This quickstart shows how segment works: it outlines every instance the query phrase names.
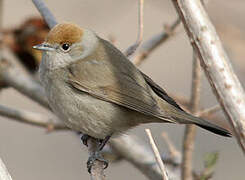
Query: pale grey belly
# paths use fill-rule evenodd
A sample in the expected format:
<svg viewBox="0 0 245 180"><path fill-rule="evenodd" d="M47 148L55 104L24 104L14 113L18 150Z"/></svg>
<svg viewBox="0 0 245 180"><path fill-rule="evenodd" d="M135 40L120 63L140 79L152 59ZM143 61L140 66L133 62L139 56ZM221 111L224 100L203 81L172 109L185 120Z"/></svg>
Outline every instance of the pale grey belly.
<svg viewBox="0 0 245 180"><path fill-rule="evenodd" d="M53 84L49 88L48 97L50 105L56 114L60 119L64 120L65 124L72 129L89 135L93 137L99 138L103 138L114 133L120 133L140 123L140 121L147 117L142 114L128 109L115 104L98 99L91 96L86 93L81 92L76 90L72 91L68 85L66 88L58 88Z"/></svg>

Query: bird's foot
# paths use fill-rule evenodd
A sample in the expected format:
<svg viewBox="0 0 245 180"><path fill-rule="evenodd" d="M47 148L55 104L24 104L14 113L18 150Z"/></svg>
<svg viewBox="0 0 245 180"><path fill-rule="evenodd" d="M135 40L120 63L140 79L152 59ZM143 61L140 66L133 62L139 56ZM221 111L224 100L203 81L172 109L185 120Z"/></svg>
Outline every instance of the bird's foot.
<svg viewBox="0 0 245 180"><path fill-rule="evenodd" d="M91 173L91 170L96 160L100 161L104 163L104 169L105 169L107 168L109 164L108 161L103 158L99 151L96 151L95 153L90 156L87 162L87 168L89 173Z"/></svg>
<svg viewBox="0 0 245 180"><path fill-rule="evenodd" d="M105 160L101 154L101 152L104 147L109 140L111 136L110 134L110 136L106 136L104 139L100 139L94 138L86 134L82 134L81 139L84 145L88 146L88 140L91 138L95 140L95 142L99 143L96 148L94 152L90 156L87 162L87 168L89 173L91 173L91 170L95 163L95 161L99 161L103 162L104 166L104 170L105 169L107 168L109 164L107 160Z"/></svg>
<svg viewBox="0 0 245 180"><path fill-rule="evenodd" d="M85 146L88 146L88 139L91 138L90 136L86 134L82 134L81 139L81 140Z"/></svg>

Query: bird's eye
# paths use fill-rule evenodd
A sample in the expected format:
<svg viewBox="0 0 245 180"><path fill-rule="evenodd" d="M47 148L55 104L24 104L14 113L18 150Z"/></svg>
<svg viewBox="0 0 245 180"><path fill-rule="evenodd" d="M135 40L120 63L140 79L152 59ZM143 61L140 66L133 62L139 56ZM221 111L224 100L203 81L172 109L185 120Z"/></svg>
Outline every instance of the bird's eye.
<svg viewBox="0 0 245 180"><path fill-rule="evenodd" d="M70 49L70 45L66 43L64 43L64 45L63 43L61 47L64 52L68 52Z"/></svg>

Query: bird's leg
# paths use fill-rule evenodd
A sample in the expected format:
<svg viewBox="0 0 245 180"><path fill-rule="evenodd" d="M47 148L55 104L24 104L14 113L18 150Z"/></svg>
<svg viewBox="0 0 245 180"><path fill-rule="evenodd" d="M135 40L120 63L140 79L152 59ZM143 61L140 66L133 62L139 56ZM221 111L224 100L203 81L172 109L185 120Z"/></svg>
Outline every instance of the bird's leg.
<svg viewBox="0 0 245 180"><path fill-rule="evenodd" d="M91 173L92 166L93 166L96 160L100 161L104 163L104 169L106 169L107 168L109 164L108 161L103 158L101 154L101 151L108 141L110 139L111 135L109 136L107 136L103 139L97 139L93 138L98 142L99 142L99 144L95 150L90 156L87 162L87 164L88 172Z"/></svg>
<svg viewBox="0 0 245 180"><path fill-rule="evenodd" d="M100 152L104 147L111 137L111 135L107 136L105 138L100 140L100 144L99 148Z"/></svg>

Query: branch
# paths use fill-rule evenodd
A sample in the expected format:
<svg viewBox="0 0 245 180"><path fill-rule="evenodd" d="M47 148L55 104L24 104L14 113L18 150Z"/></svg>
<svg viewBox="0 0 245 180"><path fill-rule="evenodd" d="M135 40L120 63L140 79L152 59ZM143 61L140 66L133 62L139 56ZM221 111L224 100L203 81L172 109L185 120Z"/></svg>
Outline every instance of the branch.
<svg viewBox="0 0 245 180"><path fill-rule="evenodd" d="M0 180L12 180L12 179L6 167L0 157Z"/></svg>
<svg viewBox="0 0 245 180"><path fill-rule="evenodd" d="M121 136L116 138L113 138L110 140L110 144L114 152L125 159L126 160L132 164L143 174L147 177L152 180L161 180L162 178L158 167L155 160L154 156L150 150L150 149L143 144L139 142L142 142L138 139L124 135Z"/></svg>
<svg viewBox="0 0 245 180"><path fill-rule="evenodd" d="M192 162L193 156L194 144L196 133L196 126L194 125L186 125L186 126L183 143L183 149L182 168L182 179L185 180L192 180ZM192 113L195 114L198 112L200 99L201 76L201 68L197 57L195 52L193 50L193 54L192 81L192 88L190 104L190 108Z"/></svg>
<svg viewBox="0 0 245 180"><path fill-rule="evenodd" d="M161 158L161 156L157 147L152 136L150 129L145 129L146 132L148 137L153 151L155 156L155 158L160 169L161 169L162 177L163 175L163 180L167 180L169 179L168 176L166 169Z"/></svg>
<svg viewBox="0 0 245 180"><path fill-rule="evenodd" d="M32 1L40 13L42 17L43 17L45 21L48 25L50 29L54 27L57 23L56 19L55 18L51 12L42 0L32 0Z"/></svg>
<svg viewBox="0 0 245 180"><path fill-rule="evenodd" d="M138 53L133 59L133 63L138 66L148 57L150 53L151 53L159 46L163 43L167 41L170 37L172 37L176 28L177 28L181 21L180 18L177 18L171 25L167 26L165 26L165 31L162 32L156 35L155 35L150 39L142 44L141 48L140 48Z"/></svg>
<svg viewBox="0 0 245 180"><path fill-rule="evenodd" d="M105 180L104 167L104 163L100 161L96 160L92 166L90 175L91 179L92 180ZM93 138L89 138L88 141L88 151L90 156L94 156L96 152L97 153L101 153L102 152L98 151L99 144L97 140Z"/></svg>
<svg viewBox="0 0 245 180"><path fill-rule="evenodd" d="M0 115L6 117L10 118L19 122L35 126L47 128L49 131L54 130L68 130L68 128L62 123L57 120L54 120L54 118L49 117L42 114L35 113L33 112L16 109L15 109L1 105L0 106Z"/></svg>
<svg viewBox="0 0 245 180"><path fill-rule="evenodd" d="M201 64L204 70L215 95L221 106L228 118L230 123L234 130L237 141L245 155L245 94L243 89L236 75L233 70L228 57L216 32L214 27L210 21L208 16L200 1L186 0L172 0L174 5L180 16L182 20L193 47L197 53L201 62Z"/></svg>
<svg viewBox="0 0 245 180"><path fill-rule="evenodd" d="M144 0L138 0L139 4L138 7L139 5L138 16L138 33L137 37L136 42L127 49L124 54L125 54L126 57L128 57L132 55L137 49L141 43L143 38L143 31L144 27L143 20L143 14Z"/></svg>
<svg viewBox="0 0 245 180"><path fill-rule="evenodd" d="M192 76L192 82L191 97L190 104L192 113L195 114L197 113L199 109L200 99L201 81L201 75L202 75L200 63L199 64L198 58L195 52L193 50L193 59Z"/></svg>
<svg viewBox="0 0 245 180"><path fill-rule="evenodd" d="M47 100L44 90L39 83L38 83L32 78L23 73L16 67L15 67L13 63L6 59L2 59L1 61L0 59L0 74L1 80L2 80L9 86L13 87L20 92L33 100L34 100L40 104L48 109L49 109L48 101Z"/></svg>

